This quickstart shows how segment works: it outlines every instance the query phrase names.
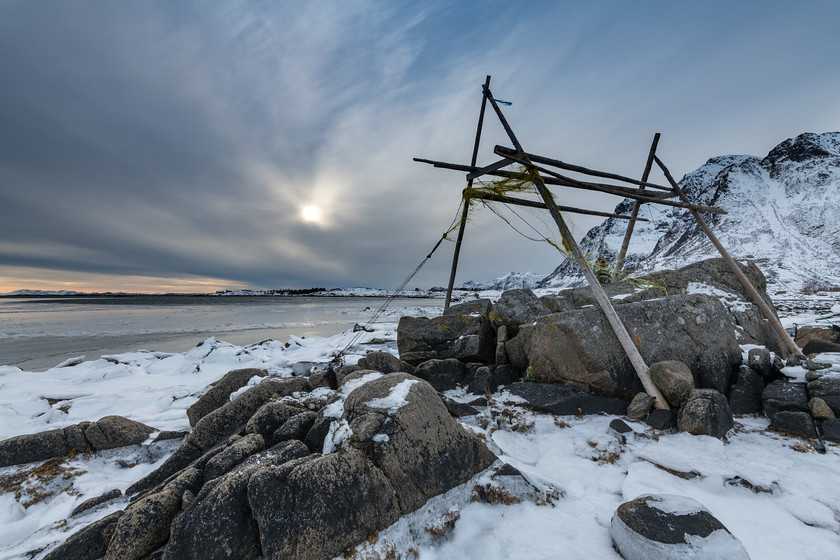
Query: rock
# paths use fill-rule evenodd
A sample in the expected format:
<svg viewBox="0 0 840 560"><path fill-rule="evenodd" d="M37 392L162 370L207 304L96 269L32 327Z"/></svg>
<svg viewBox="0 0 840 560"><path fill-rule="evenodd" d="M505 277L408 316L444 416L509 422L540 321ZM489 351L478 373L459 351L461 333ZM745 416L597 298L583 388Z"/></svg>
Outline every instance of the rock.
<svg viewBox="0 0 840 560"><path fill-rule="evenodd" d="M495 458L480 439L471 434L449 416L447 409L432 386L422 380L404 373L397 373L374 380L354 390L346 399L344 417L354 434L351 443L356 449L363 449L392 484L402 514L410 513L424 504L426 500L465 482L494 462Z"/></svg>
<svg viewBox="0 0 840 560"><path fill-rule="evenodd" d="M610 534L621 556L626 560L676 559L689 558L696 560L749 560L749 556L740 541L729 532L723 524L698 502L688 497L669 495L645 495L620 505L612 519L610 526Z"/></svg>
<svg viewBox="0 0 840 560"><path fill-rule="evenodd" d="M658 409L654 409L642 420L651 427L657 430L664 430L672 428L676 426L676 413L672 410Z"/></svg>
<svg viewBox="0 0 840 560"><path fill-rule="evenodd" d="M817 437L813 419L809 413L800 411L795 411L783 410L774 414L771 418L770 428L777 431L813 439Z"/></svg>
<svg viewBox="0 0 840 560"><path fill-rule="evenodd" d="M204 480L209 481L224 474L250 456L265 449L265 442L263 436L257 433L251 433L238 440L208 461L204 470Z"/></svg>
<svg viewBox="0 0 840 560"><path fill-rule="evenodd" d="M474 415L478 413L476 409L468 404L458 402L445 396L441 395L441 398L443 402L450 414L458 418Z"/></svg>
<svg viewBox="0 0 840 560"><path fill-rule="evenodd" d="M196 425L192 433L188 436L187 441L202 450L206 449L243 426L258 409L275 397L288 396L295 392L303 392L308 390L308 382L306 378L267 378L238 396L233 400L204 416Z"/></svg>
<svg viewBox="0 0 840 560"><path fill-rule="evenodd" d="M623 421L619 419L615 419L610 422L609 427L615 431L619 434L624 434L629 433L633 431L631 427L629 426Z"/></svg>
<svg viewBox="0 0 840 560"><path fill-rule="evenodd" d="M497 365L508 364L508 357L505 348L505 344L509 339L507 327L501 324L497 331L497 339L495 355L495 362Z"/></svg>
<svg viewBox="0 0 840 560"><path fill-rule="evenodd" d="M340 386L346 376L352 373L357 370L362 369L358 364L353 365L345 365L339 368L336 373L336 377L338 385Z"/></svg>
<svg viewBox="0 0 840 560"><path fill-rule="evenodd" d="M33 434L17 436L0 441L0 467L47 460L52 458L65 456L71 451L65 436L65 429L55 429Z"/></svg>
<svg viewBox="0 0 840 560"><path fill-rule="evenodd" d="M452 305L444 311L442 315L452 315L481 316L488 317L492 308L492 303L490 299L479 299Z"/></svg>
<svg viewBox="0 0 840 560"><path fill-rule="evenodd" d="M666 400L671 406L678 407L682 405L687 399L691 392L695 389L692 373L688 366L681 362L677 361L663 361L652 364L649 369L649 373L653 382L662 393Z"/></svg>
<svg viewBox="0 0 840 560"><path fill-rule="evenodd" d="M575 307L572 302L567 299L566 297L558 295L546 295L539 298L542 303L548 309L550 313L555 313L573 310Z"/></svg>
<svg viewBox="0 0 840 560"><path fill-rule="evenodd" d="M840 342L840 333L831 328L807 326L796 329L795 343L801 348L804 348L810 340L817 338L833 342Z"/></svg>
<svg viewBox="0 0 840 560"><path fill-rule="evenodd" d="M754 368L747 366L741 366L739 369L737 380L728 397L728 401L733 414L754 414L759 413L763 410L762 395L764 387L764 383L761 377Z"/></svg>
<svg viewBox="0 0 840 560"><path fill-rule="evenodd" d="M268 374L266 370L251 368L230 371L218 381L195 403L186 410L190 426L194 427L198 422L202 418L214 410L230 402L230 395L244 386L255 376L264 377Z"/></svg>
<svg viewBox="0 0 840 560"><path fill-rule="evenodd" d="M695 389L691 394L679 413L677 423L679 430L696 435L709 435L721 439L734 425L732 413L728 403L724 395L713 389Z"/></svg>
<svg viewBox="0 0 840 560"><path fill-rule="evenodd" d="M298 441L289 441L250 457L238 468L205 484L188 509L179 515L172 524L171 537L164 554L164 560L248 560L262 556L259 531L248 502L248 482L258 472L307 456L309 452L305 445Z"/></svg>
<svg viewBox="0 0 840 560"><path fill-rule="evenodd" d="M840 443L840 419L835 419L833 420L826 420L821 423L821 429L824 440L836 443Z"/></svg>
<svg viewBox="0 0 840 560"><path fill-rule="evenodd" d="M836 416L840 416L840 377L830 377L826 376L810 382L807 385L808 394L812 397L818 397L824 400L832 410Z"/></svg>
<svg viewBox="0 0 840 560"><path fill-rule="evenodd" d="M523 372L529 367L529 359L525 348L526 336L519 335L510 339L510 340L505 343L505 351L510 365L516 370Z"/></svg>
<svg viewBox="0 0 840 560"><path fill-rule="evenodd" d="M440 359L455 358L465 363L478 361L485 363L489 362L494 358L495 344L494 332L488 318L460 315L448 315L434 318L420 317L400 317L397 333L397 342L401 359L410 364L415 365L430 359Z"/></svg>
<svg viewBox="0 0 840 560"><path fill-rule="evenodd" d="M793 411L810 412L808 404L808 396L805 384L788 382L777 380L765 387L762 393L763 408L766 415L771 418L777 413L781 411Z"/></svg>
<svg viewBox="0 0 840 560"><path fill-rule="evenodd" d="M343 378L339 387L343 387L347 383L357 379L360 379L370 374L374 374L380 376L382 375L381 372L369 369L358 369Z"/></svg>
<svg viewBox="0 0 840 560"><path fill-rule="evenodd" d="M371 352L365 355L365 360L367 369L378 371L384 374L398 372L413 373L414 368L410 365L391 354L386 352Z"/></svg>
<svg viewBox="0 0 840 560"><path fill-rule="evenodd" d="M329 417L319 416L314 421L312 426L307 433L304 442L312 453L320 453L324 446L324 442L329 431L330 426L334 419Z"/></svg>
<svg viewBox="0 0 840 560"><path fill-rule="evenodd" d="M835 353L840 352L840 343L834 342L820 338L813 338L802 348L803 354L808 355L829 352L833 352Z"/></svg>
<svg viewBox="0 0 840 560"><path fill-rule="evenodd" d="M587 414L610 414L623 415L627 409L627 402L623 400L596 396L571 385L523 382L517 382L508 386L507 390L512 394L525 399L528 407L541 412L545 412L557 415L573 415L578 413Z"/></svg>
<svg viewBox="0 0 840 560"><path fill-rule="evenodd" d="M90 524L72 535L63 543L44 556L42 560L96 560L104 556L118 521L123 515L123 511L118 511Z"/></svg>
<svg viewBox="0 0 840 560"><path fill-rule="evenodd" d="M161 466L127 488L125 492L126 495L131 495L139 493L156 486L174 474L186 467L201 456L204 452L188 442L183 442L176 450Z"/></svg>
<svg viewBox="0 0 840 560"><path fill-rule="evenodd" d="M763 377L769 377L772 372L772 363L770 351L766 348L751 348L748 353L748 365Z"/></svg>
<svg viewBox="0 0 840 560"><path fill-rule="evenodd" d="M550 313L548 309L530 289L505 290L493 306L490 316L493 327L497 329L501 326L505 326L512 337L518 333L519 325L533 322L538 318Z"/></svg>
<svg viewBox="0 0 840 560"><path fill-rule="evenodd" d="M143 443L154 430L152 427L120 416L106 416L91 424L85 431L85 437L95 451L99 451Z"/></svg>
<svg viewBox="0 0 840 560"><path fill-rule="evenodd" d="M330 379L331 373L328 368L323 370L316 371L307 376L308 382L308 389L311 391L323 387L330 387L331 377Z"/></svg>
<svg viewBox="0 0 840 560"><path fill-rule="evenodd" d="M809 405L813 418L817 420L833 420L837 417L834 412L822 398L818 397L814 397L809 400Z"/></svg>
<svg viewBox="0 0 840 560"><path fill-rule="evenodd" d="M170 525L181 509L182 495L186 489L196 493L202 481L201 471L195 468L190 468L185 470L161 490L145 497L131 504L118 521L105 555L105 560L140 560L168 541L170 534Z"/></svg>
<svg viewBox="0 0 840 560"><path fill-rule="evenodd" d="M465 364L454 358L444 360L436 359L429 360L417 365L414 375L429 382L438 391L443 391L456 388L466 377L467 368Z"/></svg>
<svg viewBox="0 0 840 560"><path fill-rule="evenodd" d="M113 489L106 492L99 496L84 501L73 509L70 515L71 517L97 507L103 504L116 499L122 496L121 490L117 489Z"/></svg>
<svg viewBox="0 0 840 560"><path fill-rule="evenodd" d="M176 439L183 439L190 433L186 431L161 431L155 438L152 443L158 443L158 442Z"/></svg>
<svg viewBox="0 0 840 560"><path fill-rule="evenodd" d="M493 371L492 381L496 385L497 389L503 386L506 386L522 378L520 374L519 376L511 365L506 364L497 366Z"/></svg>
<svg viewBox="0 0 840 560"><path fill-rule="evenodd" d="M647 416L654 404L655 400L652 396L644 392L640 392L634 396L629 405L626 414L629 418L639 420Z"/></svg>
<svg viewBox="0 0 840 560"><path fill-rule="evenodd" d="M64 428L64 434L67 445L70 449L82 454L92 451L93 449L85 436L85 431L91 424L91 422L82 422Z"/></svg>
<svg viewBox="0 0 840 560"><path fill-rule="evenodd" d="M400 511L392 488L386 476L360 450L352 449L345 452L335 453L312 459L303 459L256 472L248 483L248 501L259 529L263 557L268 558L285 558L303 560L329 559L339 555L348 547L359 543L396 521L400 516Z"/></svg>
<svg viewBox="0 0 840 560"><path fill-rule="evenodd" d="M306 411L298 414L290 418L279 428L274 433L271 441L275 444L294 439L302 441L312 427L318 415L312 411Z"/></svg>
<svg viewBox="0 0 840 560"><path fill-rule="evenodd" d="M285 403L273 401L266 404L259 408L248 421L245 427L245 432L249 434L260 434L265 441L270 441L275 431L281 427L288 419L304 411L304 409L287 405Z"/></svg>
<svg viewBox="0 0 840 560"><path fill-rule="evenodd" d="M497 387L493 377L493 370L490 368L485 366L478 369L468 384L467 391L471 393L479 395L496 392Z"/></svg>
<svg viewBox="0 0 840 560"><path fill-rule="evenodd" d="M624 304L616 307L617 313L635 341L644 360L648 363L672 360L681 361L691 369L696 386L713 388L721 392L728 390L733 371L741 364L741 352L734 335L734 324L724 306L715 297L694 294L672 296L655 300ZM519 335L536 381L569 383L594 394L629 400L642 389L635 371L600 309L582 309L543 317L533 325L523 325ZM506 347L513 364L515 355L510 348L513 338Z"/></svg>

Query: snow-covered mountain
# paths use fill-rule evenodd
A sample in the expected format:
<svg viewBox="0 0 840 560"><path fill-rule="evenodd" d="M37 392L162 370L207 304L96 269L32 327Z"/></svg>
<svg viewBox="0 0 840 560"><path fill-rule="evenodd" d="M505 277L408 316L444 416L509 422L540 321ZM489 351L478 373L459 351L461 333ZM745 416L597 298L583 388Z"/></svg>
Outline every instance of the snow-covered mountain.
<svg viewBox="0 0 840 560"><path fill-rule="evenodd" d="M496 278L489 282L481 282L469 281L457 286L458 290L478 291L485 290L496 290L500 291L514 289L531 289L536 287L545 277L545 275L530 272L522 273L512 272L504 276Z"/></svg>
<svg viewBox="0 0 840 560"><path fill-rule="evenodd" d="M745 155L718 156L684 177L678 184L694 203L722 208L727 214L704 214L707 223L734 258L749 258L756 262L768 278L770 293L840 287L840 131L821 134L806 133L777 145L765 158ZM647 271L674 268L719 255L687 210L643 203L638 216L652 220L636 224L625 263L626 271ZM593 261L602 257L614 264L626 230L627 222L610 218L589 231L581 243L581 248ZM575 265L567 260L540 283L540 287L571 287L584 283ZM633 202L626 198L615 209L615 213L630 214Z"/></svg>

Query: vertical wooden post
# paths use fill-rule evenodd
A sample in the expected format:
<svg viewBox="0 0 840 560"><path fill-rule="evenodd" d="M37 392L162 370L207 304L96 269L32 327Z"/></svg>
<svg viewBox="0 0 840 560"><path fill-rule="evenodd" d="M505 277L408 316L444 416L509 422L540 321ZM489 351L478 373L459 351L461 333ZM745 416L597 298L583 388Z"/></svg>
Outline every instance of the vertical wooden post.
<svg viewBox="0 0 840 560"><path fill-rule="evenodd" d="M628 223L626 232L617 259L615 267L614 277L618 279L621 273L629 244L635 225L641 202L636 199L633 204L630 220ZM641 180L643 184L638 188L643 191L648 180L659 139L660 139L660 133L655 133Z"/></svg>
<svg viewBox="0 0 840 560"><path fill-rule="evenodd" d="M705 221L697 210L690 209L692 216L721 255L723 259L744 287L752 300L757 305L773 328L782 343L792 354L802 356L802 352L796 345L773 312L751 283L735 261L729 254L708 226ZM658 157L654 156L656 162L674 190L685 203L690 201L678 185L663 162Z"/></svg>
<svg viewBox="0 0 840 560"><path fill-rule="evenodd" d="M450 277L447 289L444 306L444 312L449 308L456 275L459 256L468 215L470 201L468 196L462 194L464 207L462 212L461 221L454 251ZM474 148L471 161L471 166L475 167L478 153L486 105L486 96L483 96L481 106L474 144ZM483 88L488 88L491 79L491 75L487 75ZM469 179L467 189L471 188L473 184L473 179Z"/></svg>
<svg viewBox="0 0 840 560"><path fill-rule="evenodd" d="M563 239L568 245L574 258L578 263L599 305L637 374L646 392L654 398L656 407L662 409L669 409L667 402L662 394L651 380L649 373L649 369L630 336L617 314L610 301L594 274L587 264L584 256L576 242L537 170L532 166L534 177L534 183L559 229ZM489 87L484 87L484 94L492 106L515 148L526 161L530 161L491 94Z"/></svg>

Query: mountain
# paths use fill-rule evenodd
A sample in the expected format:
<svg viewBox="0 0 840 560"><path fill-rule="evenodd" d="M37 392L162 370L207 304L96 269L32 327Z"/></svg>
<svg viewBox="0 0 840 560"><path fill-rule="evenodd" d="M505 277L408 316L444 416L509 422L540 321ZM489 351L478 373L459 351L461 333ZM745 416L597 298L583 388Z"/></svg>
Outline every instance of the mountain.
<svg viewBox="0 0 840 560"><path fill-rule="evenodd" d="M20 289L8 293L0 294L0 296L55 296L78 295L84 295L84 292L68 291L64 290L52 291L38 290Z"/></svg>
<svg viewBox="0 0 840 560"><path fill-rule="evenodd" d="M504 276L496 278L489 282L480 283L473 281L469 281L460 285L455 289L471 291L492 290L503 291L513 289L531 289L537 287L539 283L544 277L544 275L530 272L522 273L512 272Z"/></svg>
<svg viewBox="0 0 840 560"><path fill-rule="evenodd" d="M679 184L693 203L722 208L727 214L702 214L709 226L732 257L754 260L768 278L768 293L793 292L840 287L840 136L840 131L821 134L806 133L783 142L774 148L763 158L746 155L715 156L698 169L686 175ZM625 262L625 270L639 272L681 267L689 263L720 255L687 210L643 203L638 215L652 221L636 223ZM581 249L594 261L602 257L614 264L626 230L626 221L609 218L600 225L590 230L581 242ZM583 279L572 262L564 261L555 271L540 282L540 287L571 287L583 284ZM626 199L616 206L615 213L630 214L633 201Z"/></svg>

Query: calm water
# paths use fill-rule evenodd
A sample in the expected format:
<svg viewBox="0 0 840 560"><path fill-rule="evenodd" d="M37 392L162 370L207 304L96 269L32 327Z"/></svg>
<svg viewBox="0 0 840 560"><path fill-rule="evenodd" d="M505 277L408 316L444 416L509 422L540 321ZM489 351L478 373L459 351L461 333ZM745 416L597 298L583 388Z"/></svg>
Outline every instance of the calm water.
<svg viewBox="0 0 840 560"><path fill-rule="evenodd" d="M183 352L210 336L235 344L244 345L269 338L285 340L290 336L330 336L351 328L357 323L366 323L384 302L384 298L345 297L227 297L161 296L128 296L122 297L62 298L54 299L34 298L30 299L0 298L0 365L15 365L25 370L36 371L47 369L66 359L82 355L92 359L102 355L143 349L170 352ZM396 322L399 315L426 313L442 307L442 301L430 299L396 299L377 322Z"/></svg>

